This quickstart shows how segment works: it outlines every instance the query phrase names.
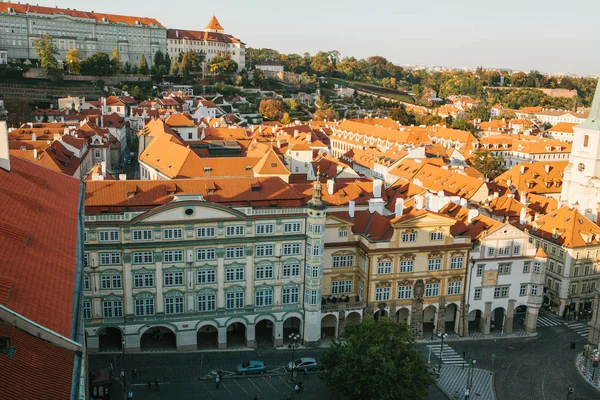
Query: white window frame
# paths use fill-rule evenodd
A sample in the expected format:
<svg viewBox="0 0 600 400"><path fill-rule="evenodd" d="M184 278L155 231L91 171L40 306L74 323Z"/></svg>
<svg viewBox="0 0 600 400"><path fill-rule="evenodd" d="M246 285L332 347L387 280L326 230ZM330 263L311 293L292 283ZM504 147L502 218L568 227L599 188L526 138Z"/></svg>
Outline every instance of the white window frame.
<svg viewBox="0 0 600 400"><path fill-rule="evenodd" d="M462 286L462 282L460 281L455 281L453 282L448 282L447 294L450 295L459 295L461 292Z"/></svg>
<svg viewBox="0 0 600 400"><path fill-rule="evenodd" d="M300 263L296 262L284 262L282 270L283 270L282 274L284 278L287 278L300 276Z"/></svg>
<svg viewBox="0 0 600 400"><path fill-rule="evenodd" d="M412 286L408 285L404 286L398 286L397 294L397 298L400 299L408 299L412 298Z"/></svg>
<svg viewBox="0 0 600 400"><path fill-rule="evenodd" d="M258 235L265 235L274 234L274 224L272 223L261 223L255 225L255 234Z"/></svg>
<svg viewBox="0 0 600 400"><path fill-rule="evenodd" d="M163 285L166 286L183 286L184 282L184 276L183 271L167 271L163 272Z"/></svg>
<svg viewBox="0 0 600 400"><path fill-rule="evenodd" d="M441 269L441 261L443 261L439 258L432 258L428 259L428 271L440 271Z"/></svg>
<svg viewBox="0 0 600 400"><path fill-rule="evenodd" d="M333 262L332 264L333 268L340 268L353 267L354 265L354 255L334 255L333 258Z"/></svg>
<svg viewBox="0 0 600 400"><path fill-rule="evenodd" d="M265 307L272 306L273 304L273 289L256 289L255 292L255 297L254 302L256 307Z"/></svg>
<svg viewBox="0 0 600 400"><path fill-rule="evenodd" d="M200 239L205 238L212 238L216 237L216 229L213 225L209 227L198 227L196 230L196 238Z"/></svg>
<svg viewBox="0 0 600 400"><path fill-rule="evenodd" d="M211 284L216 283L216 270L213 268L205 268L201 269L197 269L197 284Z"/></svg>
<svg viewBox="0 0 600 400"><path fill-rule="evenodd" d="M300 255L301 253L301 247L302 247L301 243L286 243L282 245L283 251L283 255Z"/></svg>
<svg viewBox="0 0 600 400"><path fill-rule="evenodd" d="M142 264L153 264L154 262L154 252L152 251L137 251L132 253L132 263L137 265Z"/></svg>
<svg viewBox="0 0 600 400"><path fill-rule="evenodd" d="M390 298L390 287L378 287L376 288L375 299L377 301L388 301Z"/></svg>
<svg viewBox="0 0 600 400"><path fill-rule="evenodd" d="M163 252L163 263L182 263L184 260L184 254L183 250L166 250L164 251Z"/></svg>
<svg viewBox="0 0 600 400"><path fill-rule="evenodd" d="M182 239L183 237L183 229L181 228L167 228L163 229L163 240L175 240Z"/></svg>
<svg viewBox="0 0 600 400"><path fill-rule="evenodd" d="M153 231L150 229L141 229L137 230L133 230L132 235L133 241L151 241L153 238Z"/></svg>
<svg viewBox="0 0 600 400"><path fill-rule="evenodd" d="M378 262L377 273L380 274L391 274L393 265L392 266L392 261L387 260L385 261L380 261Z"/></svg>
<svg viewBox="0 0 600 400"><path fill-rule="evenodd" d="M439 283L433 283L429 284L430 283L426 284L425 293L425 297L435 297L439 296Z"/></svg>
<svg viewBox="0 0 600 400"><path fill-rule="evenodd" d="M464 264L464 257L460 256L456 256L458 257L453 257L451 258L450 269L459 269L463 268Z"/></svg>
<svg viewBox="0 0 600 400"><path fill-rule="evenodd" d="M155 282L154 281L154 273L140 272L134 272L133 277L133 287L136 288L145 288L154 287Z"/></svg>
<svg viewBox="0 0 600 400"><path fill-rule="evenodd" d="M331 292L333 294L341 294L352 293L352 287L353 281L351 280L342 280L340 281L332 281Z"/></svg>
<svg viewBox="0 0 600 400"><path fill-rule="evenodd" d="M255 257L272 257L274 254L274 245L272 244L265 244L261 245L256 245L255 250Z"/></svg>
<svg viewBox="0 0 600 400"><path fill-rule="evenodd" d="M226 227L226 235L227 237L240 236L244 236L245 234L245 226L243 225L229 225L227 226Z"/></svg>
<svg viewBox="0 0 600 400"><path fill-rule="evenodd" d="M243 246L229 246L231 247L226 247L225 258L228 259L239 259L244 257L244 253L245 249Z"/></svg>
<svg viewBox="0 0 600 400"><path fill-rule="evenodd" d="M299 288L297 287L291 287L285 288L285 286L282 290L282 304L298 304L299 302Z"/></svg>
<svg viewBox="0 0 600 400"><path fill-rule="evenodd" d="M245 275L245 268L243 267L230 267L225 269L225 282L233 282L244 281Z"/></svg>
<svg viewBox="0 0 600 400"><path fill-rule="evenodd" d="M120 240L120 231L118 230L99 230L98 233L99 242L119 242Z"/></svg>
<svg viewBox="0 0 600 400"><path fill-rule="evenodd" d="M165 296L165 314L170 315L184 314L184 296L181 296Z"/></svg>
<svg viewBox="0 0 600 400"><path fill-rule="evenodd" d="M284 233L301 233L302 229L301 228L301 223L296 221L292 222L285 222L284 225Z"/></svg>
<svg viewBox="0 0 600 400"><path fill-rule="evenodd" d="M256 265L255 268L255 279L259 280L272 279L273 279L273 275L274 269L272 265Z"/></svg>
<svg viewBox="0 0 600 400"><path fill-rule="evenodd" d="M196 249L196 257L197 261L212 261L216 260L216 249L214 248L203 248L199 249Z"/></svg>

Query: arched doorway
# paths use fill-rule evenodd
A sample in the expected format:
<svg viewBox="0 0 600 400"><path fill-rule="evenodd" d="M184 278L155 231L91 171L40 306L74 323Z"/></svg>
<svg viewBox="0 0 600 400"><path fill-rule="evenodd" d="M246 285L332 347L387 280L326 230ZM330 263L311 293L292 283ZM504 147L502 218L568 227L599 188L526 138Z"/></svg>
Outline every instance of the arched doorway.
<svg viewBox="0 0 600 400"><path fill-rule="evenodd" d="M350 312L346 317L346 326L357 325L359 325L361 322L362 318L359 312Z"/></svg>
<svg viewBox="0 0 600 400"><path fill-rule="evenodd" d="M387 317L388 315L388 313L386 309L385 308L381 308L377 310L374 315L374 320L377 321L381 318L379 317Z"/></svg>
<svg viewBox="0 0 600 400"><path fill-rule="evenodd" d="M435 332L437 312L436 306L427 306L423 311L423 334Z"/></svg>
<svg viewBox="0 0 600 400"><path fill-rule="evenodd" d="M264 319L255 324L255 335L257 347L272 347L274 339L274 326L273 322L267 319Z"/></svg>
<svg viewBox="0 0 600 400"><path fill-rule="evenodd" d="M218 328L213 325L208 324L201 327L197 332L197 349L214 349L218 348Z"/></svg>
<svg viewBox="0 0 600 400"><path fill-rule="evenodd" d="M321 323L321 338L330 337L337 337L337 317L333 314L328 314L322 318Z"/></svg>
<svg viewBox="0 0 600 400"><path fill-rule="evenodd" d="M453 303L446 306L445 325L445 332L448 333L452 332L456 332L457 328L458 312L458 308L456 304Z"/></svg>
<svg viewBox="0 0 600 400"><path fill-rule="evenodd" d="M491 321L490 332L501 332L503 331L504 323L505 309L503 307L499 307L495 309L494 309L491 315Z"/></svg>
<svg viewBox="0 0 600 400"><path fill-rule="evenodd" d="M396 312L397 322L407 324L409 324L410 310L406 308L401 308Z"/></svg>
<svg viewBox="0 0 600 400"><path fill-rule="evenodd" d="M246 347L246 327L243 323L239 322L234 322L227 327L227 348L242 348Z"/></svg>
<svg viewBox="0 0 600 400"><path fill-rule="evenodd" d="M469 328L469 333L477 332L482 333L483 333L482 324L483 320L482 319L482 311L480 310L473 310L468 313Z"/></svg>
<svg viewBox="0 0 600 400"><path fill-rule="evenodd" d="M284 320L283 327L283 335L284 343L290 341L289 337L292 333L301 335L301 320L297 317L289 317Z"/></svg>
<svg viewBox="0 0 600 400"><path fill-rule="evenodd" d="M99 352L103 352L122 351L122 333L120 329L113 327L105 327L98 332L99 340Z"/></svg>
<svg viewBox="0 0 600 400"><path fill-rule="evenodd" d="M170 328L162 326L147 328L140 340L140 351L161 351L176 350L176 335Z"/></svg>
<svg viewBox="0 0 600 400"><path fill-rule="evenodd" d="M525 330L527 313L527 306L523 305L521 305L514 309L514 323L513 321L514 328L518 329Z"/></svg>

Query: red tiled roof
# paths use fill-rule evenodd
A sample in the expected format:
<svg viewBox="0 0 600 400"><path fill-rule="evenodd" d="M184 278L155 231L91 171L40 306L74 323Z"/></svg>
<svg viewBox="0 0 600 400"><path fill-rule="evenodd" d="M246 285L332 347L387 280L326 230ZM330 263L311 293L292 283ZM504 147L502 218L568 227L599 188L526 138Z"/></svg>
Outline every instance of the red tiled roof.
<svg viewBox="0 0 600 400"><path fill-rule="evenodd" d="M11 157L11 173L0 169L0 256L0 280L11 282L13 286L6 306L29 319L69 338L72 326L72 315L78 226L79 180L46 169L16 157Z"/></svg>

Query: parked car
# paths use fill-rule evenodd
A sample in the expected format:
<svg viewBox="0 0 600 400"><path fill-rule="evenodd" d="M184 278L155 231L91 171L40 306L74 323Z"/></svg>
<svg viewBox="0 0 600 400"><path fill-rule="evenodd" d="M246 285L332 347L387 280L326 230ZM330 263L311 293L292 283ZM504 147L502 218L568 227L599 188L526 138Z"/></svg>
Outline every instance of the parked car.
<svg viewBox="0 0 600 400"><path fill-rule="evenodd" d="M266 370L265 362L261 361L246 361L236 366L236 372L241 375L252 374L264 374Z"/></svg>
<svg viewBox="0 0 600 400"><path fill-rule="evenodd" d="M304 369L311 370L316 370L318 367L316 360L313 358L304 357L294 361L293 363L291 362L288 363L287 368L288 371L293 371L291 370L296 369L299 371L303 371Z"/></svg>

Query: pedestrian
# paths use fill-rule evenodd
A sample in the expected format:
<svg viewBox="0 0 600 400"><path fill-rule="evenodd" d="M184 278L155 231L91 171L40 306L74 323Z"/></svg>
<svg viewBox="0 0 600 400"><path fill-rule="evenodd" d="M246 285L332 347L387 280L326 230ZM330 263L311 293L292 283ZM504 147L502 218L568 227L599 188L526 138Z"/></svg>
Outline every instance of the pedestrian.
<svg viewBox="0 0 600 400"><path fill-rule="evenodd" d="M137 368L133 368L132 371L132 379L137 379L138 375L137 374Z"/></svg>
<svg viewBox="0 0 600 400"><path fill-rule="evenodd" d="M454 400L458 400L460 396L458 391L455 391L453 397Z"/></svg>
<svg viewBox="0 0 600 400"><path fill-rule="evenodd" d="M149 377L147 379L147 386L150 391L151 389L151 381Z"/></svg>
<svg viewBox="0 0 600 400"><path fill-rule="evenodd" d="M125 376L125 372L123 368L120 373L120 377L121 381L124 381Z"/></svg>
<svg viewBox="0 0 600 400"><path fill-rule="evenodd" d="M306 379L310 378L308 376L308 371L306 367L305 367L303 371L303 377Z"/></svg>
<svg viewBox="0 0 600 400"><path fill-rule="evenodd" d="M108 367L109 371L109 373L112 377L112 373L114 369L114 367L112 363L113 362L110 362Z"/></svg>
<svg viewBox="0 0 600 400"><path fill-rule="evenodd" d="M134 397L133 398L133 394L132 390L129 390L127 394L127 399L133 399Z"/></svg>
<svg viewBox="0 0 600 400"><path fill-rule="evenodd" d="M217 391L220 387L220 380L221 380L219 376L217 374L216 380L215 378L216 386Z"/></svg>
<svg viewBox="0 0 600 400"><path fill-rule="evenodd" d="M155 387L156 391L160 392L160 388L159 381L157 378L155 381Z"/></svg>
<svg viewBox="0 0 600 400"><path fill-rule="evenodd" d="M465 395L464 399L467 400L470 398L470 388L466 388L464 393Z"/></svg>

